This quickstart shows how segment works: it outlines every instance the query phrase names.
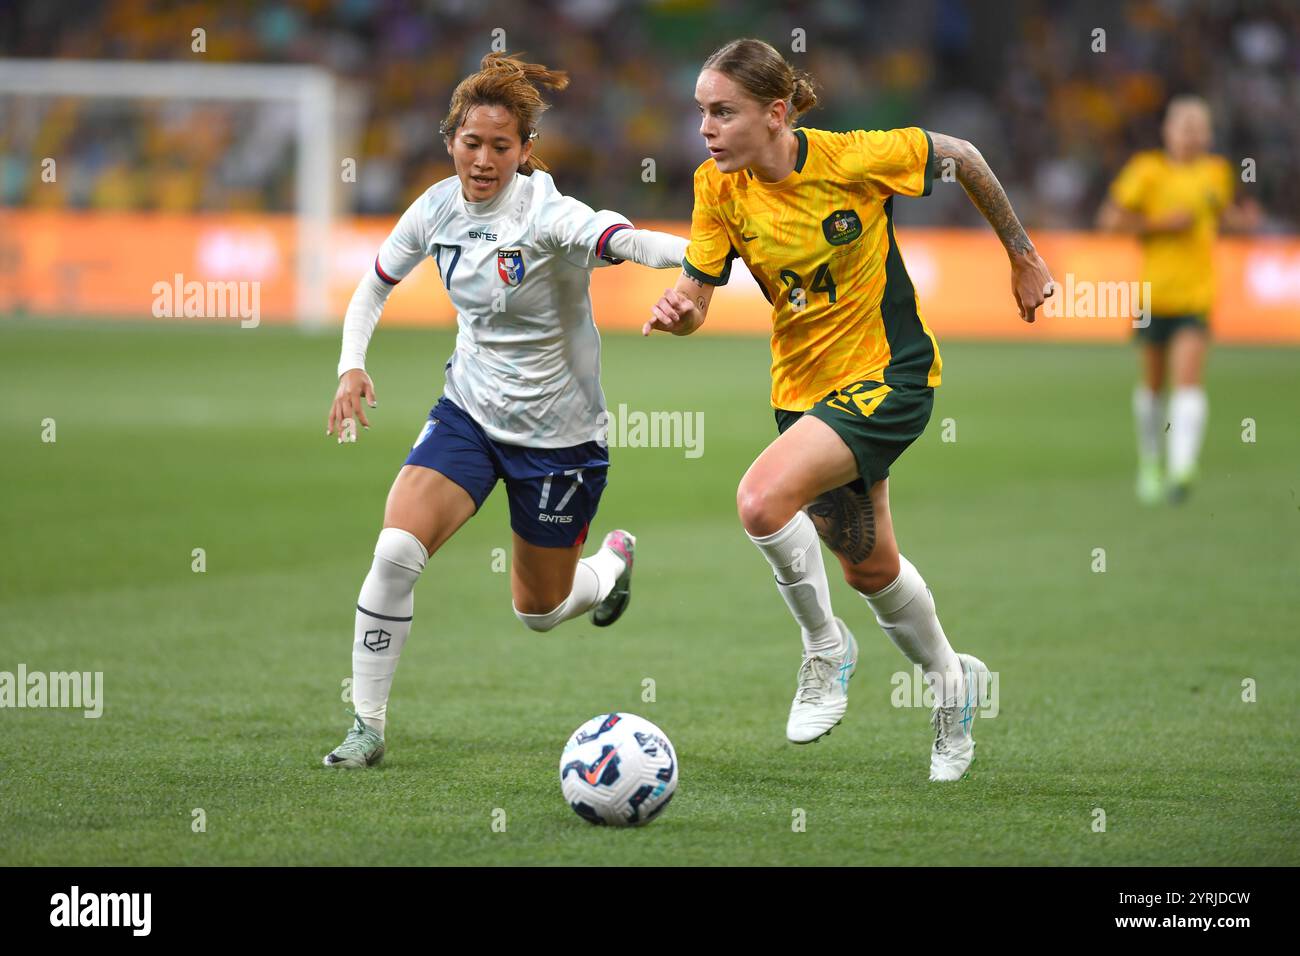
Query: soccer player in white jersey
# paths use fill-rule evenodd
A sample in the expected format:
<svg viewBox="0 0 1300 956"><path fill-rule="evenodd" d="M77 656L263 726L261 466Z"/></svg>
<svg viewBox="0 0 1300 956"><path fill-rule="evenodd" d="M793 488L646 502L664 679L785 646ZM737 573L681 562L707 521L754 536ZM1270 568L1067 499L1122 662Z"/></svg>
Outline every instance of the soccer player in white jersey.
<svg viewBox="0 0 1300 956"><path fill-rule="evenodd" d="M593 556L580 556L606 480L605 402L599 379L600 340L591 314L590 270L627 259L655 268L677 268L686 249L684 238L633 228L624 217L561 195L532 146L545 104L538 88L564 89L568 75L495 52L457 86L441 129L457 173L431 187L406 210L350 301L344 324L339 386L329 414L327 433L343 437L350 418L369 428L364 405L375 406L375 388L364 367L365 351L390 289L426 257L433 257L457 313L457 345L446 367L445 387L390 490L373 563L358 595L353 648L354 725L341 745L324 758L325 767L366 768L383 758L387 702L399 655L411 628L414 586L428 560L479 508L499 479L507 485L513 535L511 586L514 612L529 629L542 632L588 611L597 627L612 624L628 606L635 537L623 530L612 531Z"/></svg>

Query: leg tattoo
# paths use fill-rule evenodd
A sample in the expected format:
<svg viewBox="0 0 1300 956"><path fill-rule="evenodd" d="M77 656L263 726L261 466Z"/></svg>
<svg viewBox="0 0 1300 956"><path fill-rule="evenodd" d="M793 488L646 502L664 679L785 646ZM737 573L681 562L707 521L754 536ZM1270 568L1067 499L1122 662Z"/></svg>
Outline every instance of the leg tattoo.
<svg viewBox="0 0 1300 956"><path fill-rule="evenodd" d="M821 495L806 509L820 536L830 549L854 564L862 563L873 552L876 541L875 519L871 501L867 493L853 491L848 484Z"/></svg>

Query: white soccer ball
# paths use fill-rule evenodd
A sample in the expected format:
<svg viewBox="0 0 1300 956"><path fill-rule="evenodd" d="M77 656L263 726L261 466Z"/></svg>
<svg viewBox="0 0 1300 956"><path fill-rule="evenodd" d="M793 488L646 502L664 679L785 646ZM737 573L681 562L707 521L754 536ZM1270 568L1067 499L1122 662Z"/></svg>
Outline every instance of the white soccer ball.
<svg viewBox="0 0 1300 956"><path fill-rule="evenodd" d="M650 822L667 806L677 787L678 767L674 749L667 737L656 725L636 715L624 713L609 713L592 718L575 731L566 744L560 760L560 780L564 798L579 816L595 825L635 826Z"/></svg>

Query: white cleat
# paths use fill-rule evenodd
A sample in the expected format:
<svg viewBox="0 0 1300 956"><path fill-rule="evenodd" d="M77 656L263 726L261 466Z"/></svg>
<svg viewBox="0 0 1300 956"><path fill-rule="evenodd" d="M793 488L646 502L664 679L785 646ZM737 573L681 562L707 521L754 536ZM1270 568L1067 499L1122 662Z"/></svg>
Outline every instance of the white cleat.
<svg viewBox="0 0 1300 956"><path fill-rule="evenodd" d="M844 640L845 650L840 657L805 656L798 674L798 684L787 724L787 738L798 745L813 742L828 734L842 719L847 707L847 685L856 668L858 649L856 641L840 618L834 618Z"/></svg>
<svg viewBox="0 0 1300 956"><path fill-rule="evenodd" d="M384 738L365 723L359 715L350 712L354 718L354 725L347 734L344 741L323 759L324 766L329 768L362 769L378 764L383 758L385 751Z"/></svg>
<svg viewBox="0 0 1300 956"><path fill-rule="evenodd" d="M590 611L590 618L595 626L605 627L614 623L625 611L630 600L630 582L634 561L636 537L624 530L620 529L611 532L605 536L602 547L612 551L624 562L624 571L618 576L613 587L607 596Z"/></svg>
<svg viewBox="0 0 1300 956"><path fill-rule="evenodd" d="M984 703L989 681L989 670L982 661L968 654L957 654L963 670L963 690L957 701L948 707L937 706L933 709L931 719L936 733L932 747L930 781L957 781L966 774L974 758L975 744L972 734L973 722L979 708Z"/></svg>

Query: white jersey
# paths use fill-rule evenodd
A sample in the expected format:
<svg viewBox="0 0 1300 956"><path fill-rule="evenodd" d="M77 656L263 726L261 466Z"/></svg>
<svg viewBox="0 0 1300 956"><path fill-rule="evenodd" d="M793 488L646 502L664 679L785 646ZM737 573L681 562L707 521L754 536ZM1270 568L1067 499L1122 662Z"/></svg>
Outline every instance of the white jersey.
<svg viewBox="0 0 1300 956"><path fill-rule="evenodd" d="M385 283L396 284L426 257L434 258L457 315L458 331L455 350L446 367L445 396L473 417L492 439L510 444L547 448L572 446L599 438L606 405L600 382L600 339L594 323L589 293L590 270L616 261L605 248L610 236L620 228L633 228L621 214L595 210L558 192L550 175L537 170L528 176L516 173L513 181L487 203L466 202L458 179L453 176L431 187L407 209L379 252L374 269Z"/></svg>

